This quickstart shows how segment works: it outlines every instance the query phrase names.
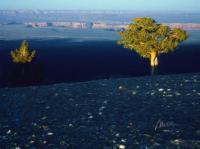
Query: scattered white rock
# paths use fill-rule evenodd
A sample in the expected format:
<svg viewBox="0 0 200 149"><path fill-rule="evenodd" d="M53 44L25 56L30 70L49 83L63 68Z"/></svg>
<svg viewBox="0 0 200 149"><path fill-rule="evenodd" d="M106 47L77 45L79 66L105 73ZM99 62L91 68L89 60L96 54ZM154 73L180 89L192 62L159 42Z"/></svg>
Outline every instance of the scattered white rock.
<svg viewBox="0 0 200 149"><path fill-rule="evenodd" d="M72 125L71 123L67 126L72 127L73 127L73 123Z"/></svg>
<svg viewBox="0 0 200 149"><path fill-rule="evenodd" d="M121 139L121 142L125 143L126 141L126 139Z"/></svg>
<svg viewBox="0 0 200 149"><path fill-rule="evenodd" d="M176 97L177 96L180 96L182 94L178 92L175 92Z"/></svg>
<svg viewBox="0 0 200 149"><path fill-rule="evenodd" d="M7 134L11 134L11 130L9 130L5 133Z"/></svg>
<svg viewBox="0 0 200 149"><path fill-rule="evenodd" d="M172 143L178 145L182 143L183 143L183 141L179 139L174 139L176 140L171 141Z"/></svg>
<svg viewBox="0 0 200 149"><path fill-rule="evenodd" d="M156 93L153 92L152 91L150 95L152 96Z"/></svg>
<svg viewBox="0 0 200 149"><path fill-rule="evenodd" d="M124 88L121 86L119 86L118 89L121 90Z"/></svg>
<svg viewBox="0 0 200 149"><path fill-rule="evenodd" d="M35 138L36 138L36 135L34 134L30 137Z"/></svg>
<svg viewBox="0 0 200 149"><path fill-rule="evenodd" d="M48 136L51 136L55 133L50 132L47 133Z"/></svg>
<svg viewBox="0 0 200 149"><path fill-rule="evenodd" d="M32 144L36 141L31 140L30 143L31 144Z"/></svg>
<svg viewBox="0 0 200 149"><path fill-rule="evenodd" d="M106 100L102 103L107 104L109 102Z"/></svg>
<svg viewBox="0 0 200 149"><path fill-rule="evenodd" d="M93 116L91 115L90 114L89 119L93 119Z"/></svg>
<svg viewBox="0 0 200 149"><path fill-rule="evenodd" d="M161 88L157 90L160 92L165 91L163 90L165 89Z"/></svg>
<svg viewBox="0 0 200 149"><path fill-rule="evenodd" d="M42 120L46 120L47 118L45 115L43 118L42 116Z"/></svg>
<svg viewBox="0 0 200 149"><path fill-rule="evenodd" d="M138 93L136 91L132 91L132 95L136 95Z"/></svg>
<svg viewBox="0 0 200 149"><path fill-rule="evenodd" d="M99 108L99 111L103 111L105 108L105 106L103 106Z"/></svg>
<svg viewBox="0 0 200 149"><path fill-rule="evenodd" d="M118 133L114 136L119 137L119 133Z"/></svg>

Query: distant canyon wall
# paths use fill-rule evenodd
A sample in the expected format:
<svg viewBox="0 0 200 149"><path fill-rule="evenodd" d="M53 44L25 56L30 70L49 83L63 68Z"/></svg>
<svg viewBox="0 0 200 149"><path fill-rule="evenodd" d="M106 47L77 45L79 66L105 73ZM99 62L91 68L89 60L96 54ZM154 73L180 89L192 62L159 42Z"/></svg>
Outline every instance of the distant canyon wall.
<svg viewBox="0 0 200 149"><path fill-rule="evenodd" d="M41 27L47 27L51 26L58 27L70 28L79 29L96 29L119 30L126 29L128 28L128 24L110 24L102 22L68 22L54 22L50 23L46 22L28 22L24 24L28 27L34 27L32 28ZM162 23L169 26L172 28L179 28L187 30L199 30L200 28L200 23L166 23Z"/></svg>

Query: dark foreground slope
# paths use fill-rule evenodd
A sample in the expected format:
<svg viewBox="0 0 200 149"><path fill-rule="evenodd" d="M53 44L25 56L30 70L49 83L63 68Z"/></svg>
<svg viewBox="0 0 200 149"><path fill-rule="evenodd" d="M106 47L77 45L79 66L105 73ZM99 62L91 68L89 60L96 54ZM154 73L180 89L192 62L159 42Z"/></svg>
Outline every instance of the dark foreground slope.
<svg viewBox="0 0 200 149"><path fill-rule="evenodd" d="M83 83L50 85L52 86L31 87L11 89L0 89L0 148L12 148L16 147L23 148L74 148L89 149L136 148L180 148L200 148L200 74L184 74L186 75L162 76L124 79L102 80Z"/></svg>

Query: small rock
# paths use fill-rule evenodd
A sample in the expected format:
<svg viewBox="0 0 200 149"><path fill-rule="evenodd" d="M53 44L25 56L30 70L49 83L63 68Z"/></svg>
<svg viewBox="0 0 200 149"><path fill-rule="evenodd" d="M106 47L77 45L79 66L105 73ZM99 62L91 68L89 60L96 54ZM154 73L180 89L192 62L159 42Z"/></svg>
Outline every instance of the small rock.
<svg viewBox="0 0 200 149"><path fill-rule="evenodd" d="M50 106L46 106L45 109L50 109Z"/></svg>
<svg viewBox="0 0 200 149"><path fill-rule="evenodd" d="M31 140L30 143L31 144L32 144L36 141Z"/></svg>
<svg viewBox="0 0 200 149"><path fill-rule="evenodd" d="M50 132L47 133L48 136L51 136L55 133Z"/></svg>
<svg viewBox="0 0 200 149"><path fill-rule="evenodd" d="M152 96L156 93L153 92L151 92L151 96Z"/></svg>
<svg viewBox="0 0 200 149"><path fill-rule="evenodd" d="M119 90L123 90L124 89L123 86L119 86L118 88Z"/></svg>
<svg viewBox="0 0 200 149"><path fill-rule="evenodd" d="M48 118L47 117L45 116L40 119L44 120Z"/></svg>
<svg viewBox="0 0 200 149"><path fill-rule="evenodd" d="M114 136L119 137L119 133L118 133Z"/></svg>
<svg viewBox="0 0 200 149"><path fill-rule="evenodd" d="M9 130L5 133L7 134L11 134L11 130Z"/></svg>
<svg viewBox="0 0 200 149"><path fill-rule="evenodd" d="M67 126L72 127L73 127L73 123L72 125L71 123Z"/></svg>
<svg viewBox="0 0 200 149"><path fill-rule="evenodd" d="M35 138L36 138L36 135L34 134L30 137Z"/></svg>
<svg viewBox="0 0 200 149"><path fill-rule="evenodd" d="M163 90L165 89L161 88L157 90L160 92L165 91Z"/></svg>
<svg viewBox="0 0 200 149"><path fill-rule="evenodd" d="M121 139L121 142L125 143L127 141L125 139Z"/></svg>
<svg viewBox="0 0 200 149"><path fill-rule="evenodd" d="M183 141L179 139L174 139L176 140L171 141L171 143L178 145L182 143L183 143Z"/></svg>
<svg viewBox="0 0 200 149"><path fill-rule="evenodd" d="M99 111L101 111L105 109L105 106L103 106L99 108Z"/></svg>
<svg viewBox="0 0 200 149"><path fill-rule="evenodd" d="M108 101L106 100L102 103L107 104Z"/></svg>
<svg viewBox="0 0 200 149"><path fill-rule="evenodd" d="M182 94L178 92L175 92L176 97L177 96L180 96Z"/></svg>
<svg viewBox="0 0 200 149"><path fill-rule="evenodd" d="M90 114L89 119L92 119L94 117L91 115Z"/></svg>
<svg viewBox="0 0 200 149"><path fill-rule="evenodd" d="M138 93L136 91L132 91L132 95L136 95Z"/></svg>
<svg viewBox="0 0 200 149"><path fill-rule="evenodd" d="M43 141L43 144L46 144L47 142L48 141Z"/></svg>

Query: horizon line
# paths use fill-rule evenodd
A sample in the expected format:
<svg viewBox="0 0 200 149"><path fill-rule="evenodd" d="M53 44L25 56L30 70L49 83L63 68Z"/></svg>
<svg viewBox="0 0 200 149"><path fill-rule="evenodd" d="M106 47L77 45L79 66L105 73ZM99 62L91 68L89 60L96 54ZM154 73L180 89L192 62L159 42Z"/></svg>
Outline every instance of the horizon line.
<svg viewBox="0 0 200 149"><path fill-rule="evenodd" d="M0 7L0 11L21 11L19 10L24 11L91 11L104 12L102 11L107 12L121 12L119 11L124 12L151 12L156 13L154 12L170 13L176 13L174 12L179 13L200 13L200 11L191 11L187 10L189 11L179 10L166 10L168 11L164 10L130 10L118 9L120 10L114 9L27 9L21 8L11 9L9 8L5 9L1 9Z"/></svg>

